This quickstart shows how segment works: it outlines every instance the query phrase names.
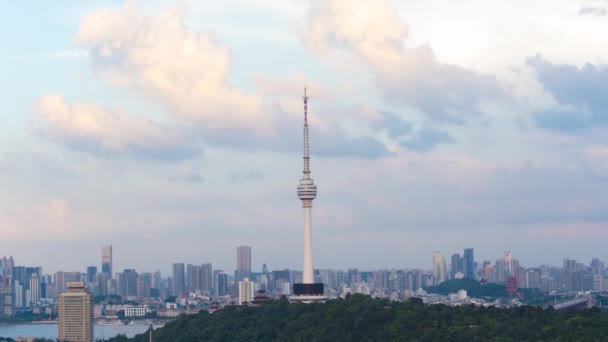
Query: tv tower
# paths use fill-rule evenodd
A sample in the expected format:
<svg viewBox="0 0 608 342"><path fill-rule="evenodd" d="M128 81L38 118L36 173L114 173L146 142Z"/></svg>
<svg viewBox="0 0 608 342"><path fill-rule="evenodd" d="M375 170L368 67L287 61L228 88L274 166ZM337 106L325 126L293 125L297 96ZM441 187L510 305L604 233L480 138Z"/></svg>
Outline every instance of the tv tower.
<svg viewBox="0 0 608 342"><path fill-rule="evenodd" d="M294 284L293 288L294 296L291 300L307 302L316 301L325 299L324 294L323 284L314 282L312 247L312 234L311 215L312 201L316 198L317 188L313 180L310 175L309 136L307 114L307 106L308 98L305 87L303 99L304 105L304 118L303 133L304 145L303 168L303 176L297 189L298 197L302 201L304 230L303 267L303 280L301 284Z"/></svg>

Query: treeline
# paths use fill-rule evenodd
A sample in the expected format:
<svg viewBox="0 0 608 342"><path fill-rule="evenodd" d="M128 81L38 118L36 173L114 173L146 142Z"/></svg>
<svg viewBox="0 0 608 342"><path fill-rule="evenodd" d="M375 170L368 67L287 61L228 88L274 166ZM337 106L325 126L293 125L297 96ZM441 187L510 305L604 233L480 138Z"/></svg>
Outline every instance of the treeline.
<svg viewBox="0 0 608 342"><path fill-rule="evenodd" d="M183 315L159 329L153 330L153 342L225 341L403 341L407 340L430 341L592 341L606 340L608 335L608 315L597 308L573 312L559 313L554 310L528 306L506 309L491 307L431 305L424 305L420 299L413 298L405 302L392 302L361 295L353 295L346 298L313 304L293 304L284 299L267 303L259 307L231 306L212 314L203 311L195 315ZM150 341L147 333L128 340L139 342Z"/></svg>

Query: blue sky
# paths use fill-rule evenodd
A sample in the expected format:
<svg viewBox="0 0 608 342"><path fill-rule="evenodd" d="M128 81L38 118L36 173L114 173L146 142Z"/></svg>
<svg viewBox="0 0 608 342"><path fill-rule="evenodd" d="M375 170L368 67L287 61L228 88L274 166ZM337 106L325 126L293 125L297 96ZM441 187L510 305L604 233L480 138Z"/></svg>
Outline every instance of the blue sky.
<svg viewBox="0 0 608 342"><path fill-rule="evenodd" d="M232 271L236 245L252 245L254 267L299 268L301 260L301 207L294 191L301 174L302 87L308 86L310 96L312 172L320 191L312 213L316 268L430 267L432 251L439 250L447 256L474 246L477 260L496 259L507 249L525 265L558 264L567 256L587 262L593 257L607 258L603 242L608 234L608 149L606 109L608 102L608 36L607 2L598 0L557 1L438 1L293 1L235 0L221 3L200 1L93 2L72 1L1 3L0 10L2 50L0 61L2 104L0 133L0 230L3 254L14 255L19 264L41 265L48 270L78 270L99 262L100 244L114 244L115 267L167 271L171 262L211 263Z"/></svg>

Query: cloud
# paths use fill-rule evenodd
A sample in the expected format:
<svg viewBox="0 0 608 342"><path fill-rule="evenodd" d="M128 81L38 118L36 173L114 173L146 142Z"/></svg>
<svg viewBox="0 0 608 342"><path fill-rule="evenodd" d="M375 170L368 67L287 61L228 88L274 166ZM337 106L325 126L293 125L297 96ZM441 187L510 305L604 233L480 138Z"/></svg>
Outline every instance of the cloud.
<svg viewBox="0 0 608 342"><path fill-rule="evenodd" d="M259 96L251 95L230 85L230 55L229 48L220 42L209 32L198 33L191 30L184 24L184 10L180 7L165 10L151 16L144 15L143 10L132 3L127 3L121 7L96 11L81 21L77 38L79 43L90 48L91 61L95 69L103 76L114 83L133 89L163 104L177 116L212 129L239 127L263 132L267 129L262 102Z"/></svg>
<svg viewBox="0 0 608 342"><path fill-rule="evenodd" d="M478 104L482 98L503 96L503 91L495 79L458 66L439 62L431 48L426 45L413 48L404 48L404 42L409 34L407 26L398 16L397 10L387 1L363 1L333 0L317 2L309 12L306 28L302 29L300 35L304 44L318 55L322 57L341 52L353 57L369 67L373 71L386 99L394 103L422 109L430 117L439 121L454 123L463 123L468 116L479 114Z"/></svg>
<svg viewBox="0 0 608 342"><path fill-rule="evenodd" d="M570 109L537 113L536 122L541 128L558 129L564 131L572 131L587 127L608 125L608 84L608 69L604 66L598 66L588 63L580 68L572 65L554 64L538 55L527 60L527 64L534 69L539 80L547 91L553 95L560 105L569 107Z"/></svg>
<svg viewBox="0 0 608 342"><path fill-rule="evenodd" d="M35 104L32 122L35 131L48 140L60 143L72 149L82 151L101 156L128 155L136 158L166 160L179 160L198 157L201 151L197 140L189 130L182 126L176 126L162 125L141 117L132 117L119 110L105 108L95 104L85 103L76 103L70 106L61 95L52 94L44 96Z"/></svg>
<svg viewBox="0 0 608 342"><path fill-rule="evenodd" d="M425 152L430 150L434 148L440 144L451 144L457 141L448 133L443 131L430 128L423 127L415 132L408 138L404 139L399 142L401 146L418 152Z"/></svg>
<svg viewBox="0 0 608 342"><path fill-rule="evenodd" d="M187 169L181 169L173 173L166 178L171 182L191 184L199 184L204 182L204 178L201 173L195 170Z"/></svg>
<svg viewBox="0 0 608 342"><path fill-rule="evenodd" d="M608 10L604 7L596 7L584 6L586 7L581 7L578 14L581 16L589 15L596 16L604 16L608 15Z"/></svg>
<svg viewBox="0 0 608 342"><path fill-rule="evenodd" d="M77 39L84 46L90 47L90 56L93 67L101 76L115 84L136 90L136 92L165 105L171 115L179 120L184 120L196 127L203 141L208 144L244 150L268 150L278 152L301 152L301 139L292 139L301 135L301 104L297 108L298 112L283 108L280 101L288 95L298 99L305 85L312 86L317 101L331 98L334 94L318 82L312 82L302 74L296 73L288 78L275 78L257 75L253 80L254 84L266 97L250 94L231 85L230 50L209 32L198 33L185 26L183 9L178 7L147 15L138 6L128 3L122 7L97 11L82 20ZM321 156L339 156L372 158L388 155L386 147L375 137L358 134L352 135L343 130L338 122L332 122L331 116L325 117L319 115L311 132L316 138L316 148L312 153Z"/></svg>
<svg viewBox="0 0 608 342"><path fill-rule="evenodd" d="M275 105L267 110L273 116L272 133L265 135L259 135L254 132L237 128L220 130L204 130L204 141L220 146L250 151L263 150L275 152L302 153L303 145L302 135L303 115L293 110L302 111L301 107L293 108L289 106ZM345 131L338 121L329 120L330 114L327 107L316 112L309 112L309 126L311 146L310 153L315 156L324 157L346 157L372 159L391 155L385 144L376 137L369 135L352 135Z"/></svg>
<svg viewBox="0 0 608 342"><path fill-rule="evenodd" d="M376 129L387 132L388 136L392 138L398 138L412 131L412 123L405 120L400 116L394 113L390 112L381 112L382 118L371 125Z"/></svg>
<svg viewBox="0 0 608 342"><path fill-rule="evenodd" d="M554 110L546 110L535 113L533 118L536 125L542 128L559 132L575 132L590 126L585 114L578 110L574 109L556 109Z"/></svg>
<svg viewBox="0 0 608 342"><path fill-rule="evenodd" d="M250 170L247 172L231 172L229 178L231 183L248 182L259 180L264 178L264 174L261 171L257 170Z"/></svg>

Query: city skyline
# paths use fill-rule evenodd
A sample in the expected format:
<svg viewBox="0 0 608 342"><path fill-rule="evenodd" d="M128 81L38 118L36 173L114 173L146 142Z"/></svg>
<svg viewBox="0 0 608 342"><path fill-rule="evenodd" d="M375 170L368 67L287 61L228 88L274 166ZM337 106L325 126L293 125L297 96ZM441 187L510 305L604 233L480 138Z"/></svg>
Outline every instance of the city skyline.
<svg viewBox="0 0 608 342"><path fill-rule="evenodd" d="M319 2L236 0L224 3L156 1L148 2L24 2L19 5L1 5L0 18L6 25L0 69L5 77L0 85L5 96L0 133L0 232L3 254L15 256L22 264L38 265L48 270L84 271L86 266L99 265L99 245L112 245L112 273L131 268L171 272L171 263L209 263L228 272L234 268L234 247L245 245L253 247L252 270L266 263L274 269L301 267L301 211L293 192L293 175L300 172L301 89L306 85L312 99L310 117L316 180L324 187L315 202L314 265L316 269L357 267L369 269L407 265L428 269L430 253L441 250L447 263L467 246L475 249L476 260L507 249L528 265L550 264L566 256L579 260L607 257L602 241L608 236L608 143L606 129L608 38L592 33L607 30L606 5L589 0L503 3L468 0L457 5L450 2L354 1L335 0Z"/></svg>

